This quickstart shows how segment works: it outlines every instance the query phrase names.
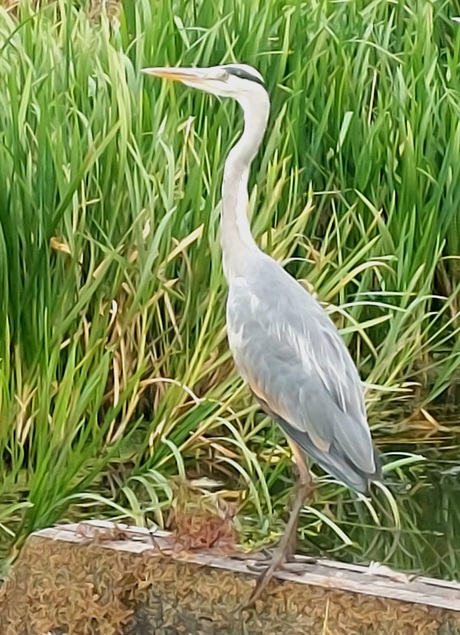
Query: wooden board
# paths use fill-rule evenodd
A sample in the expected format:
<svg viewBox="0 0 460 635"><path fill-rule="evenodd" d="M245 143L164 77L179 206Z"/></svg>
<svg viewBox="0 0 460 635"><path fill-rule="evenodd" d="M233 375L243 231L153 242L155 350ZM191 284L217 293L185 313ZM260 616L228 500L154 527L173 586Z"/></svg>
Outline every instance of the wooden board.
<svg viewBox="0 0 460 635"><path fill-rule="evenodd" d="M226 555L217 551L183 552L176 550L169 533L157 531L152 535L145 529L114 525L100 521L47 529L37 532L30 537L0 594L0 635L84 635L93 633L104 635L244 634L309 635L397 634L460 635L460 584L419 577L410 581L405 575L374 566L370 568L324 560L313 563L299 561L301 573L280 571L255 606L248 609L240 608L255 584L256 575L250 568L256 561Z"/></svg>

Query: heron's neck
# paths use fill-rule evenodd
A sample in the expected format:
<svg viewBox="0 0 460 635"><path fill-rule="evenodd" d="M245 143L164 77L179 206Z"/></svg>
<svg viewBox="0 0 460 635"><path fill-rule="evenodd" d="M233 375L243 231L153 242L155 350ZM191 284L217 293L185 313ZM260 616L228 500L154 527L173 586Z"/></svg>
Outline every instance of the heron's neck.
<svg viewBox="0 0 460 635"><path fill-rule="evenodd" d="M251 233L250 227L247 215L248 197L248 183L249 169L261 143L266 128L270 106L268 95L265 90L259 89L255 98L238 100L244 111L244 131L238 142L231 150L225 163L222 196L222 211L221 230L224 270L227 280L232 276L239 275L251 253L257 252L258 248Z"/></svg>

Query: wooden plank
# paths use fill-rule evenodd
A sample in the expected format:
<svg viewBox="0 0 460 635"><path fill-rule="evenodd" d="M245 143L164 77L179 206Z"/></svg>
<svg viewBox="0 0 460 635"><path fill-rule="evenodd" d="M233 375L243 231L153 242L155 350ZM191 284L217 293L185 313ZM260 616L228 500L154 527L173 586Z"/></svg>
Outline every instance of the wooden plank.
<svg viewBox="0 0 460 635"><path fill-rule="evenodd" d="M280 571L275 573L276 578L301 584L311 584L317 586L415 603L456 611L460 611L460 583L418 576L413 578L383 567L374 566L368 567L323 559L313 563L305 559L303 572ZM93 538L100 541L101 546L137 553L159 549L168 554L172 549L171 538L168 532L156 530L153 534L146 529L117 525L126 535L120 542L111 540L114 524L106 521L98 521L85 524L101 530L100 538L95 533ZM252 558L243 559L203 552L177 553L171 552L172 557L179 561L203 565L214 568L233 571L254 577L254 573L251 569L258 561ZM38 532L34 535L57 540L81 543L91 538L81 532L82 525L72 524L63 527L47 529ZM302 558L298 556L298 562L302 563Z"/></svg>
<svg viewBox="0 0 460 635"><path fill-rule="evenodd" d="M231 557L218 551L178 552L170 534L158 530L153 535L145 529L115 526L107 522L98 522L44 529L31 536L0 594L0 634L5 635L25 635L106 633L110 635L165 635L195 633L233 635L240 633L290 635L305 633L348 635L352 633L448 635L460 632L460 584L420 577L410 581L406 576L377 567L369 568L326 560L306 563L299 558L300 574L280 570L254 608L239 610L255 583L256 575L249 569L257 560Z"/></svg>

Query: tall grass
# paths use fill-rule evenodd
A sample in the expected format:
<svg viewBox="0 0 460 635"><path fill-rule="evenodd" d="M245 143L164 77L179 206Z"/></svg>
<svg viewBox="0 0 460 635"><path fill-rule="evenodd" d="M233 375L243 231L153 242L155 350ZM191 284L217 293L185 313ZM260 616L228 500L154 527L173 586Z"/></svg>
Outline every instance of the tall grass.
<svg viewBox="0 0 460 635"><path fill-rule="evenodd" d="M367 383L369 414L377 439L389 449L430 437L447 446L456 427L437 422L435 407L450 400L460 373L459 288L460 121L459 80L460 30L448 17L460 13L458 3L440 1L364 2L218 0L171 3L146 0L124 3L117 21L89 16L85 8L60 0L50 4L22 3L15 13L0 8L0 457L0 531L3 543L19 544L31 530L67 518L103 513L163 525L174 494L172 475L208 476L226 483L225 496L239 500L241 529L249 541L263 541L276 531L289 494L290 462L281 434L256 408L234 372L225 339L225 292L218 235L220 183L224 156L242 128L238 108L182 88L145 80L138 70L146 65L209 65L236 60L255 64L266 77L273 104L269 131L251 178L252 225L259 243L315 291L340 326ZM389 470L417 488L398 496L405 532L395 534L404 548L397 551L388 502L376 501L377 508L353 503L347 493L322 477L316 503L306 510L303 531L317 549L346 548L345 557L376 557L407 567L427 566L446 576L458 566L423 554L434 547L416 522L418 488L429 494L424 467L388 454Z"/></svg>

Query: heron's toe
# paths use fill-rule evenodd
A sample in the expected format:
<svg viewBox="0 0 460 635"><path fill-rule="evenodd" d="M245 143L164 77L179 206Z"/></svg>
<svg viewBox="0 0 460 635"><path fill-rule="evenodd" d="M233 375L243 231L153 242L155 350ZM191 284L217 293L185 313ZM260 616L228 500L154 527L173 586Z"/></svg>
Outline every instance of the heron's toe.
<svg viewBox="0 0 460 635"><path fill-rule="evenodd" d="M293 573L301 574L305 572L305 564L315 564L318 558L305 556L297 556L289 554L276 563L276 568L273 570L281 570ZM267 552L266 557L257 559L257 560L247 563L247 568L251 571L258 573L262 573L269 568L275 559L275 554Z"/></svg>

